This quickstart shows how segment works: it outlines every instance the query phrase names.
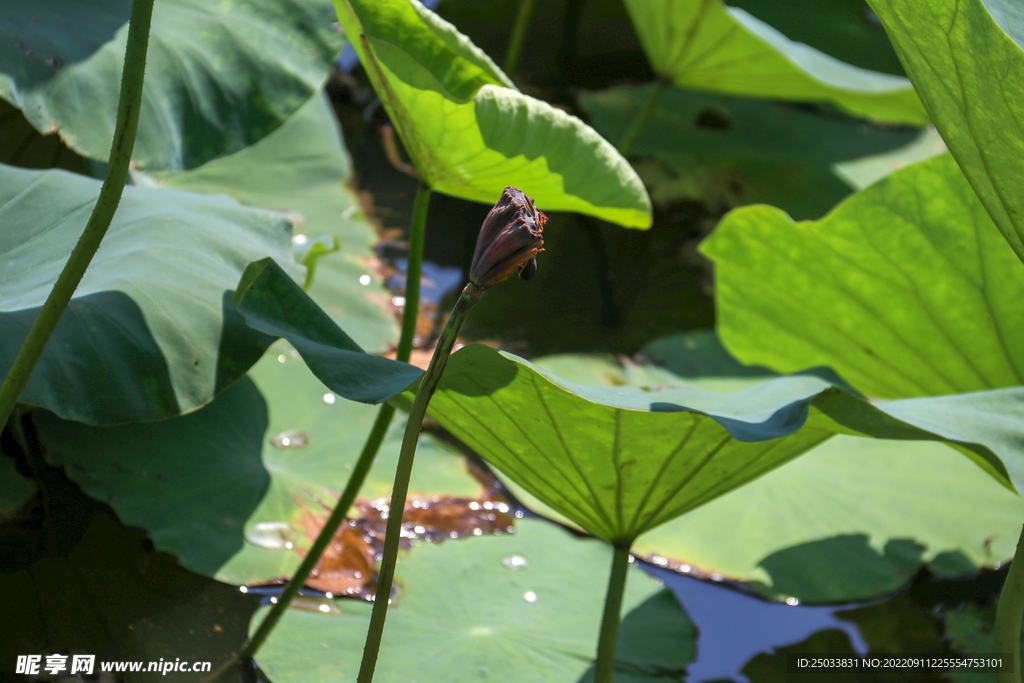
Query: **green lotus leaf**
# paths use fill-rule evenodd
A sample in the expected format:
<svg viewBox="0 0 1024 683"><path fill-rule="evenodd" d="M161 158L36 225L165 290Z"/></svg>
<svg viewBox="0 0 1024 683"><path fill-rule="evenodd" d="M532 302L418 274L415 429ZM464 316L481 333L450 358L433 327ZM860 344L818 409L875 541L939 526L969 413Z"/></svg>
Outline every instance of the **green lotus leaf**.
<svg viewBox="0 0 1024 683"><path fill-rule="evenodd" d="M965 454L996 480L1012 489L1006 469L989 448L942 437L898 419L825 380L812 376L779 377L731 394L718 394L689 386L643 390L631 387L595 388L564 380L512 355L474 344L453 355L428 411L440 424L525 490L585 530L612 543L632 542L638 535L697 508L777 468L837 434L901 440L944 441Z"/></svg>
<svg viewBox="0 0 1024 683"><path fill-rule="evenodd" d="M355 47L421 178L434 190L473 201L493 203L508 184L521 188L545 211L577 211L628 227L647 228L651 223L650 201L639 177L611 145L580 120L544 102L520 93L490 59L453 27L413 0L336 0L339 21Z"/></svg>
<svg viewBox="0 0 1024 683"><path fill-rule="evenodd" d="M728 214L701 248L716 264L716 295L721 339L742 362L765 365L783 373L815 365L828 365L869 396L893 398L970 392L1024 384L1024 336L1020 332L1024 319L1019 303L1024 294L1024 270L949 154L906 167L846 200L822 220L795 223L780 210L765 206L745 207Z"/></svg>
<svg viewBox="0 0 1024 683"><path fill-rule="evenodd" d="M147 59L147 76L132 162L143 169L188 169L253 144L277 128L320 88L345 40L331 25L329 1L250 0L212 5L200 0L163 0L155 5ZM118 0L101 0L84 4L67 0L45 0L29 5L8 3L0 12L0 97L20 108L39 133L58 132L72 149L87 157L106 161L113 133L131 4Z"/></svg>
<svg viewBox="0 0 1024 683"><path fill-rule="evenodd" d="M626 0L626 6L654 71L677 86L741 96L791 100L828 102L860 117L893 123L926 124L929 119L910 82L904 78L854 67L800 43L793 42L773 28L741 9L727 7L722 0L711 0L699 3L688 0Z"/></svg>
<svg viewBox="0 0 1024 683"><path fill-rule="evenodd" d="M371 297L385 297L385 291L366 265L377 238L376 232L362 214L358 199L346 185L352 174L350 158L326 96L321 94L313 97L278 129L255 144L228 157L217 159L190 171L152 174L160 186L213 194L226 194L243 204L282 212L291 219L295 234L292 241L300 249L312 236L332 235L341 251L317 260L310 295L363 347L375 352L387 350L398 338L394 320Z"/></svg>
<svg viewBox="0 0 1024 683"><path fill-rule="evenodd" d="M287 220L271 213L241 207L230 199L175 191L127 187L102 244L29 379L19 401L53 411L66 418L94 424L160 419L197 409L242 374L260 357L270 340L248 327L231 302L231 293L248 262L271 254L297 270L291 255ZM5 264L0 289L0 375L6 373L85 225L101 188L101 182L61 171L39 172L0 166L0 259Z"/></svg>
<svg viewBox="0 0 1024 683"><path fill-rule="evenodd" d="M612 549L593 540L577 538L541 520L519 520L516 533L417 546L398 562L395 578L402 584L395 604L391 607L375 672L381 680L432 683L492 679L538 683L582 683L593 679L593 661ZM633 683L684 679L686 666L695 658L696 629L671 592L663 588L637 568L630 567L616 652L616 681ZM356 676L372 604L346 601L339 617L289 609L259 653L258 664L277 683L349 680ZM257 625L266 612L260 611L251 622Z"/></svg>
<svg viewBox="0 0 1024 683"><path fill-rule="evenodd" d="M259 583L291 575L301 559L296 551L283 546L285 534L299 550L313 542L301 520L311 514L325 516L346 484L379 409L338 398L313 377L293 350L281 341L247 375L202 409L181 417L148 424L94 427L60 419L49 413L37 412L33 417L50 462L61 465L88 494L111 505L125 523L145 528L158 549L175 555L185 568L232 584ZM450 454L428 435L422 435L410 490L413 497L445 496L478 497L482 487L467 471L464 459ZM359 496L369 499L389 498L405 423L397 420L387 436ZM261 539L261 528L280 529L279 545ZM256 540L246 543L244 533Z"/></svg>
<svg viewBox="0 0 1024 683"><path fill-rule="evenodd" d="M834 164L892 150L915 139L916 129L866 125L863 120L810 112L794 105L669 88L663 92L631 154L648 160L636 163L656 205L663 206L687 199L723 209L760 202L776 205L798 218L818 218L851 192L851 187L833 172ZM580 95L580 106L590 115L593 126L610 140L621 140L633 118L656 86L649 84L641 86L622 86Z"/></svg>
<svg viewBox="0 0 1024 683"><path fill-rule="evenodd" d="M1024 96L1024 27L1017 4L1003 0L937 0L923 4L912 0L868 0L883 23L911 80L915 85L932 120L998 228L1020 258L1024 260L1024 200L1018 190L1021 181L1020 160L1024 151L1024 135L1021 131L1019 103Z"/></svg>
<svg viewBox="0 0 1024 683"><path fill-rule="evenodd" d="M746 582L763 595L780 601L795 598L804 604L873 599L891 593L910 580L926 563L936 573L962 574L998 565L1013 556L1024 508L1024 500L1011 491L994 487L990 477L951 449L940 444L874 440L839 435L743 487L639 536L630 552L657 565L694 576ZM643 353L662 365L619 363L587 356L552 356L536 360L543 369L595 386L648 386L688 384L728 393L762 382L766 371L740 365L725 352L710 333L689 333L656 340ZM504 476L513 494L532 511L571 523ZM897 414L902 401L885 404L887 411ZM968 410L941 416L962 421ZM1007 407L983 403L981 408L997 412ZM1016 461L1006 457L1007 468L1013 476ZM915 423L939 431L936 425L924 425L919 414ZM1012 451L1003 445L999 454Z"/></svg>
<svg viewBox="0 0 1024 683"><path fill-rule="evenodd" d="M287 339L297 350L314 374L332 390L347 399L367 403L380 403L403 391L423 374L422 370L410 364L368 354L346 334L274 260L267 258L250 264L242 275L234 298L250 326L265 334Z"/></svg>

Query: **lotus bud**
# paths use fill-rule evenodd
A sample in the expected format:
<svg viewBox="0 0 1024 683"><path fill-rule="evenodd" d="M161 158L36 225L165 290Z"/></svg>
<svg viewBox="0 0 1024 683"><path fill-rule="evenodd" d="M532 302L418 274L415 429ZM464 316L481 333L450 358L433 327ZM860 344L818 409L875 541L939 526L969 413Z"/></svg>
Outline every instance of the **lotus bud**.
<svg viewBox="0 0 1024 683"><path fill-rule="evenodd" d="M530 279L536 271L535 257L543 245L542 230L547 218L545 214L537 210L532 199L515 187L507 187L499 200L489 213L482 224L470 270L470 280L481 289L505 280L518 269L523 279Z"/></svg>

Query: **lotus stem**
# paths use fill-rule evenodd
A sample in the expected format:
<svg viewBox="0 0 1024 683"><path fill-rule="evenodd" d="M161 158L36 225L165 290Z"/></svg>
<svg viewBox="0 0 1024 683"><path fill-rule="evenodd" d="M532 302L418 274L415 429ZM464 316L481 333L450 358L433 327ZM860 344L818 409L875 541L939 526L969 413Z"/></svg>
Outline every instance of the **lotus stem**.
<svg viewBox="0 0 1024 683"><path fill-rule="evenodd" d="M998 601L995 620L995 650L999 655L1011 657L1012 670L997 673L997 683L1021 683L1020 656L1020 637L1022 618L1024 618L1024 552L1024 527L1022 532L1001 593Z"/></svg>
<svg viewBox="0 0 1024 683"><path fill-rule="evenodd" d="M137 131L154 0L133 0L114 133L105 179L87 225L42 307L0 388L0 425L5 424L29 380L31 373L100 245L116 211L126 182Z"/></svg>
<svg viewBox="0 0 1024 683"><path fill-rule="evenodd" d="M598 645L595 669L595 683L612 683L615 666L615 654L620 617L630 557L630 544L617 545L614 549Z"/></svg>
<svg viewBox="0 0 1024 683"><path fill-rule="evenodd" d="M385 403L381 408L345 488L327 521L300 565L256 631L236 657L232 658L225 666L229 666L243 658L253 657L266 640L292 601L298 594L345 519L368 475L395 413L395 406ZM415 336L420 294L420 284L427 218L431 189L420 183L416 194L410 232L404 312L396 359L403 362L409 362Z"/></svg>
<svg viewBox="0 0 1024 683"><path fill-rule="evenodd" d="M426 222L431 194L431 188L420 182L415 198L410 232L408 260L406 274L405 300L400 337L396 359L408 363L414 343L418 316L422 267L426 228Z"/></svg>
<svg viewBox="0 0 1024 683"><path fill-rule="evenodd" d="M517 68L526 36L537 0L521 0L514 25L512 34L506 54L503 69L507 75L512 76Z"/></svg>
<svg viewBox="0 0 1024 683"><path fill-rule="evenodd" d="M402 520L415 453L422 424L429 402L438 385L458 335L472 306L483 296L484 289L471 282L467 285L457 302L440 336L427 370L421 380L410 411L403 440L388 512L385 541L374 603L357 683L368 683L372 681L383 633L393 582L401 534Z"/></svg>
<svg viewBox="0 0 1024 683"><path fill-rule="evenodd" d="M663 94L669 84L668 79L662 78L657 81L643 105L631 122L618 147L619 153L624 157L628 157L637 143Z"/></svg>

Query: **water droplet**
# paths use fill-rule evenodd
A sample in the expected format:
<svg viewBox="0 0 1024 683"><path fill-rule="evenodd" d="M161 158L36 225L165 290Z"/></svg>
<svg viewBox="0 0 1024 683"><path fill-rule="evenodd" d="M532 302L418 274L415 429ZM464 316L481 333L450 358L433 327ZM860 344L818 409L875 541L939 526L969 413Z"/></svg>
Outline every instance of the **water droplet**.
<svg viewBox="0 0 1024 683"><path fill-rule="evenodd" d="M285 354L282 354L278 355L277 359L279 363L283 363L286 362L287 357Z"/></svg>
<svg viewBox="0 0 1024 683"><path fill-rule="evenodd" d="M276 597L271 597L271 603L275 604L278 602L278 598Z"/></svg>
<svg viewBox="0 0 1024 683"><path fill-rule="evenodd" d="M710 577L712 581L722 581L725 577L721 574L717 573L713 573Z"/></svg>
<svg viewBox="0 0 1024 683"><path fill-rule="evenodd" d="M328 393L323 395L322 399L325 404L330 405L334 405L336 402L336 396L332 393Z"/></svg>
<svg viewBox="0 0 1024 683"><path fill-rule="evenodd" d="M239 590L241 593L247 593L248 591L248 587L246 586L241 586L240 585Z"/></svg>
<svg viewBox="0 0 1024 683"><path fill-rule="evenodd" d="M527 602L531 604L537 602L537 594L533 591L528 591L523 594L523 599Z"/></svg>
<svg viewBox="0 0 1024 683"><path fill-rule="evenodd" d="M371 277L369 275L365 274L360 276L359 280L360 284L365 286L369 285L371 281Z"/></svg>
<svg viewBox="0 0 1024 683"><path fill-rule="evenodd" d="M503 558L502 563L504 567L514 570L518 570L525 569L529 564L527 559L520 555L513 555Z"/></svg>
<svg viewBox="0 0 1024 683"><path fill-rule="evenodd" d="M328 592L325 594L328 599L331 599L335 596L330 592ZM358 579L358 576L357 577Z"/></svg>
<svg viewBox="0 0 1024 683"><path fill-rule="evenodd" d="M300 246L306 244L308 241L308 236L301 234L297 234L292 236L292 244Z"/></svg>
<svg viewBox="0 0 1024 683"><path fill-rule="evenodd" d="M789 597L791 598L787 598L786 603L791 606L795 606L799 604L799 600L798 599L794 597Z"/></svg>
<svg viewBox="0 0 1024 683"><path fill-rule="evenodd" d="M472 501L468 503L468 505L469 509L474 510L479 510L481 507L479 503L475 501Z"/></svg>
<svg viewBox="0 0 1024 683"><path fill-rule="evenodd" d="M330 612L330 608L329 606L324 604L320 606L320 611L325 613Z"/></svg>
<svg viewBox="0 0 1024 683"><path fill-rule="evenodd" d="M396 296L392 298L392 303L396 306L400 307L405 305L405 297L401 296Z"/></svg>
<svg viewBox="0 0 1024 683"><path fill-rule="evenodd" d="M691 570L691 566L686 564L684 564L679 568L681 572L685 573L689 573Z"/></svg>
<svg viewBox="0 0 1024 683"><path fill-rule="evenodd" d="M473 535L477 536L481 536L483 532L481 528L478 527L473 529Z"/></svg>
<svg viewBox="0 0 1024 683"><path fill-rule="evenodd" d="M299 448L307 445L309 441L308 437L304 432L297 430L290 430L279 433L270 439L270 443L274 446L281 449L290 449Z"/></svg>
<svg viewBox="0 0 1024 683"><path fill-rule="evenodd" d="M291 548L297 539L297 531L286 522L261 522L254 525L244 533L247 541L257 546L278 550Z"/></svg>

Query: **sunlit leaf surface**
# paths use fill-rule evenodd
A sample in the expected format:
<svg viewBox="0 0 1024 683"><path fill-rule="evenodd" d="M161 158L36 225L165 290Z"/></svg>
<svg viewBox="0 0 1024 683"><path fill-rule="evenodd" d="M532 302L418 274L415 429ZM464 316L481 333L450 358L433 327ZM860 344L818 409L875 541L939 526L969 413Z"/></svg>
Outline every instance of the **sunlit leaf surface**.
<svg viewBox="0 0 1024 683"><path fill-rule="evenodd" d="M913 577L925 563L937 573L969 574L976 567L997 565L1013 555L1024 507L1021 497L999 487L986 474L952 450L939 444L901 442L837 436L763 477L640 536L632 546L633 553L661 566L694 576L746 581L764 595L781 600L795 598L804 603L861 600L888 594ZM584 356L547 357L536 361L544 368L583 383L601 386L631 385L652 386L685 383L719 391L734 391L764 380L764 371L743 367L729 357L710 334L696 333L664 338L646 347L645 355L664 365L626 365ZM534 511L569 521L510 481L513 493ZM1014 460L1006 459L1008 470L1014 472ZM889 411L900 403L888 403Z"/></svg>
<svg viewBox="0 0 1024 683"><path fill-rule="evenodd" d="M452 358L428 413L528 492L587 531L612 542L632 541L640 534L703 505L775 469L837 434L904 440L944 440L938 436L891 417L883 410L812 375L774 378L731 394L719 394L692 387L666 387L646 391L632 387L596 388L571 382L539 369L521 359L477 344L462 349ZM988 448L949 441L999 481L1008 486L1006 470Z"/></svg>
<svg viewBox="0 0 1024 683"><path fill-rule="evenodd" d="M254 143L277 128L317 91L327 76L334 59L344 45L344 38L330 25L330 3L325 0L250 0L212 4L203 0L163 0L155 4L147 60L147 76L133 161L145 170L191 168ZM59 131L71 148L87 157L107 160L113 133L131 4L122 0L101 0L84 4L67 0L45 0L31 4L5 3L0 12L0 96L20 108L35 128L43 133Z"/></svg>
<svg viewBox="0 0 1024 683"><path fill-rule="evenodd" d="M256 144L228 157L215 160L191 171L154 174L161 186L213 194L225 194L247 205L274 210L285 214L293 223L293 242L300 248L319 236L330 235L337 237L339 252L318 260L311 296L363 347L372 352L384 351L398 339L395 322L371 296L382 300L386 293L366 265L377 239L374 229L364 217L355 194L345 184L351 180L351 160L325 94L317 94L278 129Z"/></svg>
<svg viewBox="0 0 1024 683"><path fill-rule="evenodd" d="M1006 0L937 0L925 3L908 0L868 0L884 24L908 74L918 90L931 118L993 220L1019 257L1024 260L1024 198L1018 190L1022 179L1020 160L1024 154L1024 133L1021 126L1020 103L1024 98L1024 24L1018 3Z"/></svg>
<svg viewBox="0 0 1024 683"><path fill-rule="evenodd" d="M901 170L848 199L822 220L794 223L783 211L767 206L744 207L729 214L701 248L716 263L716 293L720 333L725 344L743 362L767 366L784 373L818 365L830 366L867 395L892 398L969 392L1023 384L1024 330L1024 269L997 229L949 154Z"/></svg>
<svg viewBox="0 0 1024 683"><path fill-rule="evenodd" d="M350 37L418 172L434 190L475 201L493 204L507 185L516 186L535 199L538 207L545 211L565 210L587 214L629 227L647 228L651 224L650 201L640 179L613 147L579 119L540 100L521 94L491 60L453 27L413 0L336 0L339 22Z"/></svg>
<svg viewBox="0 0 1024 683"><path fill-rule="evenodd" d="M230 299L246 263L271 254L292 269L288 224L281 216L240 206L230 199L175 191L127 187L102 244L34 370L19 401L51 410L65 417L95 424L164 418L198 408L246 371L270 342L245 324ZM0 295L0 373L6 374L31 325L86 224L100 189L100 182L61 171L39 172L0 167L0 260L3 264Z"/></svg>
<svg viewBox="0 0 1024 683"><path fill-rule="evenodd" d="M741 9L728 7L720 0L697 2L690 0L626 0L626 5L654 71L677 86L743 96L802 101L826 101L859 116L894 123L927 124L927 116L909 81L904 78L854 67L801 43L793 42L777 30Z"/></svg>
<svg viewBox="0 0 1024 683"><path fill-rule="evenodd" d="M423 683L497 679L539 683L582 683L593 678L592 665L612 550L600 542L573 537L557 527L535 520L522 520L513 535L475 537L438 546L429 544L416 547L398 562L396 577L402 586L390 611L375 675L385 681L414 680ZM257 657L258 664L275 683L352 680L359 667L371 605L342 601L340 617L290 609ZM640 570L629 570L616 655L616 682L679 680L695 655L695 628L670 591L662 588ZM252 623L257 624L265 612L258 612Z"/></svg>

